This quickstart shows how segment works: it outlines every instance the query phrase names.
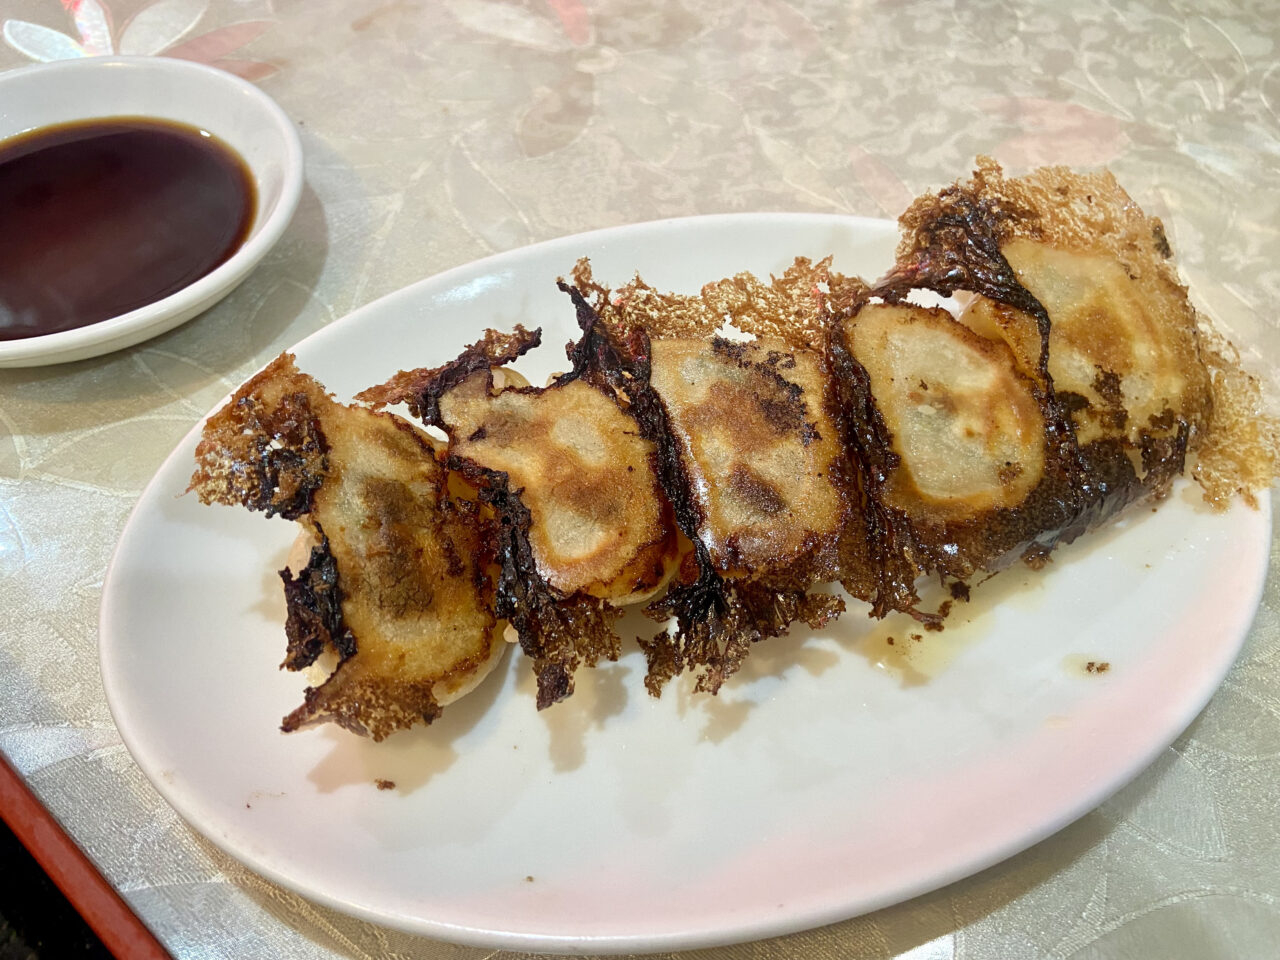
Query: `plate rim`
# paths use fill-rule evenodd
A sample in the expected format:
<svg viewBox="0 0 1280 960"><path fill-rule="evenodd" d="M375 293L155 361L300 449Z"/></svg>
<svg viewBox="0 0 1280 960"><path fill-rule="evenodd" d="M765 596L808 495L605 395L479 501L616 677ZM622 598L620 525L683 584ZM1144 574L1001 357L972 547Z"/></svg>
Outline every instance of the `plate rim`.
<svg viewBox="0 0 1280 960"><path fill-rule="evenodd" d="M638 234L653 230L677 228L682 224L705 224L709 226L737 221L763 221L790 222L805 220L839 226L862 224L873 230L897 230L896 221L885 218L841 214L775 211L756 212L728 212L659 218L599 228L560 236L495 252L476 259L462 262L383 294L368 303L360 305L332 322L313 332L286 349L291 353L314 343L321 343L329 336L329 332L350 322L358 322L365 312L383 309L390 303L402 298L408 299L424 286L455 282L456 277L475 272L511 257L551 252L560 248L604 239L615 235Z"/></svg>
<svg viewBox="0 0 1280 960"><path fill-rule="evenodd" d="M859 903L853 911L839 903L785 916L750 919L728 926L636 934L574 936L500 930L409 916L328 893L273 865L270 861L238 847L214 829L204 830L193 820L181 789L150 772L138 759L140 746L121 723L112 691L115 677L107 648L105 624L110 619L119 559L137 514L157 479L177 460L187 457L208 414L201 418L167 456L130 511L104 578L99 613L99 660L104 690L113 721L135 764L188 827L252 871L308 899L375 924L469 946L576 954L608 954L695 949L781 936L860 916L941 888L1001 862L1050 837L1096 807L1139 775L1178 737L1203 710L1239 656L1258 611L1268 575L1272 517L1270 490L1259 495L1257 533L1261 559L1249 590L1249 603L1236 607L1231 641L1213 672L1199 675L1195 692L1181 703L1175 731L1171 723L1167 737L1148 742L1122 763L1111 777L1103 778L1035 830L1021 833L1015 841L990 849L951 868L884 891L881 896ZM696 221L708 224L750 220L803 220L832 225L867 224L878 230L897 228L891 220L835 214L766 212L762 213L730 213L655 219L558 237L462 263L389 292L357 308L287 348L288 353L324 345L329 338L400 299L413 299L426 286L452 287L465 275L482 273L496 261L534 254L542 254L619 234L633 234L668 229ZM230 393L211 407L210 414L223 406Z"/></svg>

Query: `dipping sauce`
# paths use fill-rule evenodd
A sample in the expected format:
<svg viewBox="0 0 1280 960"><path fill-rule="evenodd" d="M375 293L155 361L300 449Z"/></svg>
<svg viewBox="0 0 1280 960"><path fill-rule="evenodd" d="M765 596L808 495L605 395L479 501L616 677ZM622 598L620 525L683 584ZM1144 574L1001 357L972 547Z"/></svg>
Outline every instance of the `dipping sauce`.
<svg viewBox="0 0 1280 960"><path fill-rule="evenodd" d="M47 127L0 142L0 340L16 340L83 327L153 303L191 284L224 262L247 240L257 199L253 179L243 160L219 140L191 126L135 117L119 117L77 122Z"/></svg>

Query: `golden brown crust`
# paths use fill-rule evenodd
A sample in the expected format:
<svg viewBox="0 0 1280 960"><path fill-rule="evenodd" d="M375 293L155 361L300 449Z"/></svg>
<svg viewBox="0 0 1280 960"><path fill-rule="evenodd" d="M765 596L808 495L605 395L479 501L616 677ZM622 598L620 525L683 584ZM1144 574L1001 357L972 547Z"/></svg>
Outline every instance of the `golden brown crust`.
<svg viewBox="0 0 1280 960"><path fill-rule="evenodd" d="M1280 421L1270 407L1259 380L1243 370L1234 347L1212 331L1203 331L1202 349L1212 380L1213 404L1207 428L1202 436L1193 472L1207 502L1218 510L1225 510L1235 496L1239 496L1251 507L1257 507L1257 494L1269 487L1280 474Z"/></svg>
<svg viewBox="0 0 1280 960"><path fill-rule="evenodd" d="M843 451L837 428L824 407L829 374L821 353L789 349L785 343L767 339L738 343L715 337L709 340L655 340L652 344L652 385L666 408L668 428L676 439L699 514L697 538L707 547L714 567L721 575L770 581L781 575L793 577L799 568L834 563L832 553L853 509L841 484Z"/></svg>
<svg viewBox="0 0 1280 960"><path fill-rule="evenodd" d="M639 435L635 424L610 397L580 379L547 389L528 388L493 391L488 371L477 372L441 398L441 421L451 438L449 454L504 474L531 514L529 537L539 575L553 588L566 595L582 592L618 604L655 590L664 580L675 553L674 527L653 468L654 446Z"/></svg>
<svg viewBox="0 0 1280 960"><path fill-rule="evenodd" d="M967 519L982 512L1019 507L1045 476L1045 427L1032 383L1019 372L1010 351L1002 342L983 339L956 321L946 311L906 305L871 304L842 325L849 351L868 373L872 393L886 425L896 462L885 484L884 498L890 506L935 523Z"/></svg>
<svg viewBox="0 0 1280 960"><path fill-rule="evenodd" d="M292 355L283 354L241 387L209 422L196 449L196 469L188 489L196 492L202 503L240 504L271 516L278 514L294 520L310 511L312 497L328 467L328 449L313 408L323 408L332 401L320 385L296 369Z"/></svg>
<svg viewBox="0 0 1280 960"><path fill-rule="evenodd" d="M1041 167L1020 178L1007 178L997 162L988 157L979 156L971 180L916 199L898 220L904 234L897 251L898 262L909 261L932 242L931 235L943 219L970 201L979 206L1001 246L1017 238L1027 239L1066 249L1105 252L1136 269L1141 265L1159 272L1171 283L1178 284L1176 272L1168 261L1171 254L1160 220L1147 216L1107 170L1085 174L1059 166Z"/></svg>
<svg viewBox="0 0 1280 960"><path fill-rule="evenodd" d="M1201 349L1200 321L1178 279L1161 222L1145 215L1108 172L1082 175L1060 167L1041 168L1022 178L1006 178L994 161L981 157L972 180L916 200L900 220L904 229L897 267L885 285L896 296L908 281L936 289L965 289L979 295L961 318L978 332L1003 338L1025 366L1030 367L1033 343L1041 341L1034 367L1069 421L1075 444L1082 448L1101 440L1112 441L1127 450L1139 479L1147 472L1147 461L1163 452L1177 459L1175 437L1185 434L1185 445L1194 449L1213 409L1210 381Z"/></svg>
<svg viewBox="0 0 1280 960"><path fill-rule="evenodd" d="M664 583L676 564L677 537L670 510L656 476L656 447L630 415L624 395L612 386L602 366L612 348L589 312L579 314L584 337L569 349L575 368L546 387L495 387L494 370L537 344L539 333L519 329L510 337L491 331L444 367L407 372L360 395L379 403L406 402L429 424L447 432L449 468L463 475L498 517L500 569L496 602L497 613L510 619L538 678L539 709L571 695L575 670L618 655L621 643L613 628L621 605L651 594Z"/></svg>
<svg viewBox="0 0 1280 960"><path fill-rule="evenodd" d="M493 329L485 331L481 339L468 347L455 359L439 367L402 370L385 382L360 392L355 399L377 409L401 403L406 404L411 414L431 425L440 425L439 401L442 396L479 371L493 371L513 362L541 343L541 328L530 331L518 323L509 335Z"/></svg>
<svg viewBox="0 0 1280 960"><path fill-rule="evenodd" d="M590 299L605 325L624 333L642 328L650 339L710 339L727 323L744 333L760 338L784 341L790 348L820 350L825 342L828 315L843 313L866 295L866 286L861 279L831 272L831 256L816 263L799 256L781 277L771 277L768 284L748 272L706 284L696 297L660 292L638 277L612 292L594 281L589 263L584 257L573 270L574 286Z"/></svg>
<svg viewBox="0 0 1280 960"><path fill-rule="evenodd" d="M342 658L329 680L307 693L304 705L284 719L286 731L328 719L375 739L439 714L440 702L492 667L504 647L492 608L492 587L484 570L493 550L473 509L443 496L445 476L426 437L394 415L336 404L316 381L298 371L286 353L251 380L205 426L191 487L204 502L239 502L251 508L302 516L318 541L304 571L282 572L289 610L289 654L284 665L297 670L328 649Z"/></svg>
<svg viewBox="0 0 1280 960"><path fill-rule="evenodd" d="M916 200L901 219L904 233L895 267L873 291L890 302L900 302L916 287L970 299L959 320L980 338L1003 344L1014 367L1031 385L1041 410L1045 437L1045 481L1019 506L1003 512L1010 523L985 526L1001 532L1000 545L1021 531L1029 557L1042 558L1056 541L1075 537L1136 498L1162 496L1211 422L1213 399L1196 315L1168 260L1170 253L1160 221L1146 217L1108 174L1078 175L1061 168L1045 168L1023 178L1005 178L997 165L983 158L972 180ZM995 542L954 540L952 553L967 562L951 563L925 548L922 569L990 569L1003 558ZM920 515L912 515L907 555L927 539Z"/></svg>
<svg viewBox="0 0 1280 960"><path fill-rule="evenodd" d="M624 391L640 426L657 447L661 481L680 528L691 545L678 579L645 612L657 620L675 620L675 627L641 644L650 663L646 685L655 696L672 676L687 671L697 674L697 689L713 693L737 669L754 642L785 634L796 619L822 625L844 610L843 600L824 594L807 594L813 584L835 579L846 555L844 518L856 510L840 456L839 433L829 416L830 380L820 355L792 345L815 336L798 326L793 340L745 344L724 339L650 338L650 331L708 331L717 311L704 300L693 301L657 294L637 279L627 290L644 290L644 310L592 283L593 305L571 287L585 329L605 329L612 366L607 382ZM788 329L789 321L814 310L813 284L794 283L789 287L775 285L769 307L756 303L752 323L758 329ZM576 279L589 281L585 263L580 263ZM788 298L803 293L804 304Z"/></svg>
<svg viewBox="0 0 1280 960"><path fill-rule="evenodd" d="M1209 376L1201 356L1196 316L1181 288L1167 281L1163 271L1147 265L1140 269L1101 252L1075 250L1019 239L1005 245L1004 252L1020 282L1044 304L1053 322L1050 336L1049 371L1059 395L1071 395L1072 424L1081 447L1106 437L1121 440L1132 449L1140 450L1145 439L1170 435L1183 423L1194 439L1205 426L1212 404Z"/></svg>

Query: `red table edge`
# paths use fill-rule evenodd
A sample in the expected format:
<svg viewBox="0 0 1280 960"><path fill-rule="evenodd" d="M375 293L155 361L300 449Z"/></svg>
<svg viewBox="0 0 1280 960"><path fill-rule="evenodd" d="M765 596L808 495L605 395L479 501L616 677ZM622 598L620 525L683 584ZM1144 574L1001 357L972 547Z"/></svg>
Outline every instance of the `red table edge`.
<svg viewBox="0 0 1280 960"><path fill-rule="evenodd" d="M171 956L46 809L0 753L0 816L83 918L108 950L119 960L172 960Z"/></svg>

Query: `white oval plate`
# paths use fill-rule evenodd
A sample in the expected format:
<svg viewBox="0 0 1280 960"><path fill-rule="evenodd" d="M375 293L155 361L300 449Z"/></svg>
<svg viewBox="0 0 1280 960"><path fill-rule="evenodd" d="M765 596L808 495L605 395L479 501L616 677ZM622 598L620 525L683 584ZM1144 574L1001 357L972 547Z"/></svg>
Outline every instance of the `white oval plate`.
<svg viewBox="0 0 1280 960"><path fill-rule="evenodd" d="M136 344L175 327L206 310L239 284L283 234L299 202L303 180L302 150L293 124L271 98L253 85L227 72L187 61L157 57L94 57L37 65L0 75L0 140L46 126L86 119L125 116L175 121L210 132L241 156L256 184L257 201L251 233L234 255L207 275L166 298L113 318L72 330L0 343L0 368L44 365L88 358Z"/></svg>
<svg viewBox="0 0 1280 960"><path fill-rule="evenodd" d="M293 536L293 525L181 496L193 465L194 431L158 472L128 523L106 580L101 611L101 659L106 692L122 737L156 787L191 825L259 873L316 900L376 922L447 940L511 949L574 952L664 951L770 936L850 917L943 885L1018 852L1089 810L1148 764L1200 711L1234 659L1255 611L1267 565L1270 508L1213 514L1184 488L1155 512L1142 508L1058 554L1041 574L1015 568L978 589L945 632L912 641L910 626L871 624L859 604L820 636L804 631L760 646L717 700L672 687L656 702L642 690L643 657L632 648L618 664L582 672L573 699L536 713L528 664L517 656L433 726L373 744L333 728L281 735L279 719L301 701L302 678L275 669L284 654L283 607L277 575ZM546 344L522 368L535 380L565 365L559 346L576 335L570 302L553 287L580 255L591 255L598 278L617 286L638 270L655 286L686 291L737 271L781 272L795 255L834 255L838 270L876 277L889 263L897 234L891 222L811 215L743 215L665 221L594 232L503 254L418 283L358 311L298 345L298 362L345 398L403 367L444 362L489 326L543 324ZM1109 662L1107 673L1086 673L1086 660Z"/></svg>

